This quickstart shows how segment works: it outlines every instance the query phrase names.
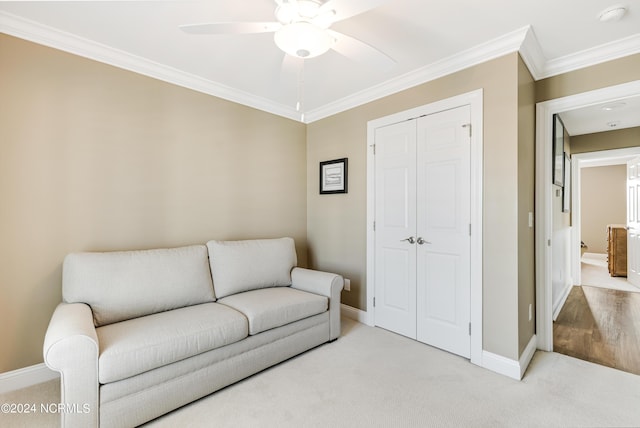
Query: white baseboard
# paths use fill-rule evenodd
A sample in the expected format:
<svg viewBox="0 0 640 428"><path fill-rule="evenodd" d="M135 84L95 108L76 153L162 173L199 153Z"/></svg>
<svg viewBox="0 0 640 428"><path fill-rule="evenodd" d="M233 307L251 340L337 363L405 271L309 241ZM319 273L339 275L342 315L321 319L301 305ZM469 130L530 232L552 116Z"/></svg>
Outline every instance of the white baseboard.
<svg viewBox="0 0 640 428"><path fill-rule="evenodd" d="M571 281L566 284L562 294L560 298L557 302L554 302L553 313L552 318L554 322L557 318L568 297L573 286L572 285L573 281Z"/></svg>
<svg viewBox="0 0 640 428"><path fill-rule="evenodd" d="M368 313L359 309L343 304L341 304L341 315L347 318L352 319L364 324L368 324Z"/></svg>
<svg viewBox="0 0 640 428"><path fill-rule="evenodd" d="M514 360L483 350L482 357L482 367L517 380L521 380L534 355L537 348L537 336L534 334L528 343L518 361ZM369 317L367 312L341 303L341 316L349 318L368 325Z"/></svg>
<svg viewBox="0 0 640 428"><path fill-rule="evenodd" d="M3 373L0 374L0 394L24 388L55 379L59 377L59 373L48 368L44 363L41 363L36 365Z"/></svg>
<svg viewBox="0 0 640 428"><path fill-rule="evenodd" d="M482 357L482 367L495 372L520 381L520 369L519 362L493 353L483 350Z"/></svg>
<svg viewBox="0 0 640 428"><path fill-rule="evenodd" d="M534 334L525 348L521 356L519 361L520 369L520 380L523 376L530 363L537 349L537 336Z"/></svg>
<svg viewBox="0 0 640 428"><path fill-rule="evenodd" d="M521 380L536 350L537 336L533 335L518 361L514 360L483 350L482 359L482 367L517 380Z"/></svg>

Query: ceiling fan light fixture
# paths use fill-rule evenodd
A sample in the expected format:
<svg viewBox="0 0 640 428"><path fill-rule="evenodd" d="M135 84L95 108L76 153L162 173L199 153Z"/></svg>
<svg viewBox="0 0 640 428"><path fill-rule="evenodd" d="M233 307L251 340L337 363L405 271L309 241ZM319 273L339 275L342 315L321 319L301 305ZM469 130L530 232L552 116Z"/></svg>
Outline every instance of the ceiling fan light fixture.
<svg viewBox="0 0 640 428"><path fill-rule="evenodd" d="M277 46L286 53L295 57L306 59L315 57L321 55L329 50L333 42L332 37L324 30L311 23L305 22L296 22L284 26L274 34L274 40Z"/></svg>

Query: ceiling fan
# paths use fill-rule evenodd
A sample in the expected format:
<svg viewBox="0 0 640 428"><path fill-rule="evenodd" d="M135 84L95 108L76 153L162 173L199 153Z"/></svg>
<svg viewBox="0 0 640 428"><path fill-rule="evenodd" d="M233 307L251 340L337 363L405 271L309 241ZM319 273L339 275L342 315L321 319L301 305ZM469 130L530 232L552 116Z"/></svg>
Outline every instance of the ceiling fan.
<svg viewBox="0 0 640 428"><path fill-rule="evenodd" d="M189 34L239 34L274 33L275 44L288 55L301 59L313 58L323 54L331 49L347 57L364 63L377 69L387 70L395 65L395 61L384 53L370 45L355 38L330 29L332 24L373 9L389 0L276 0L275 16L278 21L270 22L219 22L179 25L180 29Z"/></svg>

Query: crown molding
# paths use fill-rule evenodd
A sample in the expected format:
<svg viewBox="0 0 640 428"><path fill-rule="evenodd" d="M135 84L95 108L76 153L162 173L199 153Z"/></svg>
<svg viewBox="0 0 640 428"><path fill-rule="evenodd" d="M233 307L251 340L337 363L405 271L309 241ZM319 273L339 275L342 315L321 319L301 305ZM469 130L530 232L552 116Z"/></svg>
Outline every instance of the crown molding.
<svg viewBox="0 0 640 428"><path fill-rule="evenodd" d="M538 40L532 27L529 27L522 44L519 49L520 55L530 72L534 80L539 80L543 75L546 64L546 59L543 53Z"/></svg>
<svg viewBox="0 0 640 428"><path fill-rule="evenodd" d="M527 26L464 51L322 106L305 113L304 123L310 123L439 78L513 52L519 51L535 81L630 55L640 53L640 34L552 60L546 60L536 36L531 26ZM301 122L301 114L290 107L156 62L5 12L0 11L0 32L160 80L273 114Z"/></svg>
<svg viewBox="0 0 640 428"><path fill-rule="evenodd" d="M124 51L95 42L15 15L0 11L0 32L39 44L140 74L203 93L294 120L300 120L299 114L294 109L228 86L128 53Z"/></svg>
<svg viewBox="0 0 640 428"><path fill-rule="evenodd" d="M546 78L595 65L627 56L640 53L640 33L634 35L565 56L549 60L546 63L540 78Z"/></svg>
<svg viewBox="0 0 640 428"><path fill-rule="evenodd" d="M407 73L398 77L343 98L311 111L307 112L306 116L309 123L313 122L350 109L439 78L453 73L516 51L520 48L531 27L527 26L449 57Z"/></svg>

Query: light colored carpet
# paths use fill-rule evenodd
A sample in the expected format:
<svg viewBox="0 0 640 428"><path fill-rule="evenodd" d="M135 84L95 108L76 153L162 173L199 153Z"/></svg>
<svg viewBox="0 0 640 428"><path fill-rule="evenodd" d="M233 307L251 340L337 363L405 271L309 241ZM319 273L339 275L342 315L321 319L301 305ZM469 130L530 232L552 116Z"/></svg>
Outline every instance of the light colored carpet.
<svg viewBox="0 0 640 428"><path fill-rule="evenodd" d="M317 348L173 412L146 425L151 428L176 427L421 427L429 426L444 427L607 427L640 426L640 377L554 353L537 352L523 381L519 382L473 365L464 359L378 328L372 328L348 319L343 319L343 335L337 341ZM57 396L49 392L42 395L21 395L23 400L58 400ZM0 419L0 426L54 426L26 424L7 425Z"/></svg>
<svg viewBox="0 0 640 428"><path fill-rule="evenodd" d="M20 405L35 406L35 412L21 413L5 413L5 411L0 412L0 427L5 428L25 428L60 427L59 414L43 412L40 405L56 404L60 402L60 391L59 380L54 380L27 388L7 393L0 394L0 405L12 404L16 405L15 411L19 410L16 406Z"/></svg>
<svg viewBox="0 0 640 428"><path fill-rule="evenodd" d="M624 291L640 292L640 288L636 287L628 282L626 277L613 277L609 275L607 264L607 254L591 253L585 252L581 259L581 285L586 285L604 288L614 289Z"/></svg>

